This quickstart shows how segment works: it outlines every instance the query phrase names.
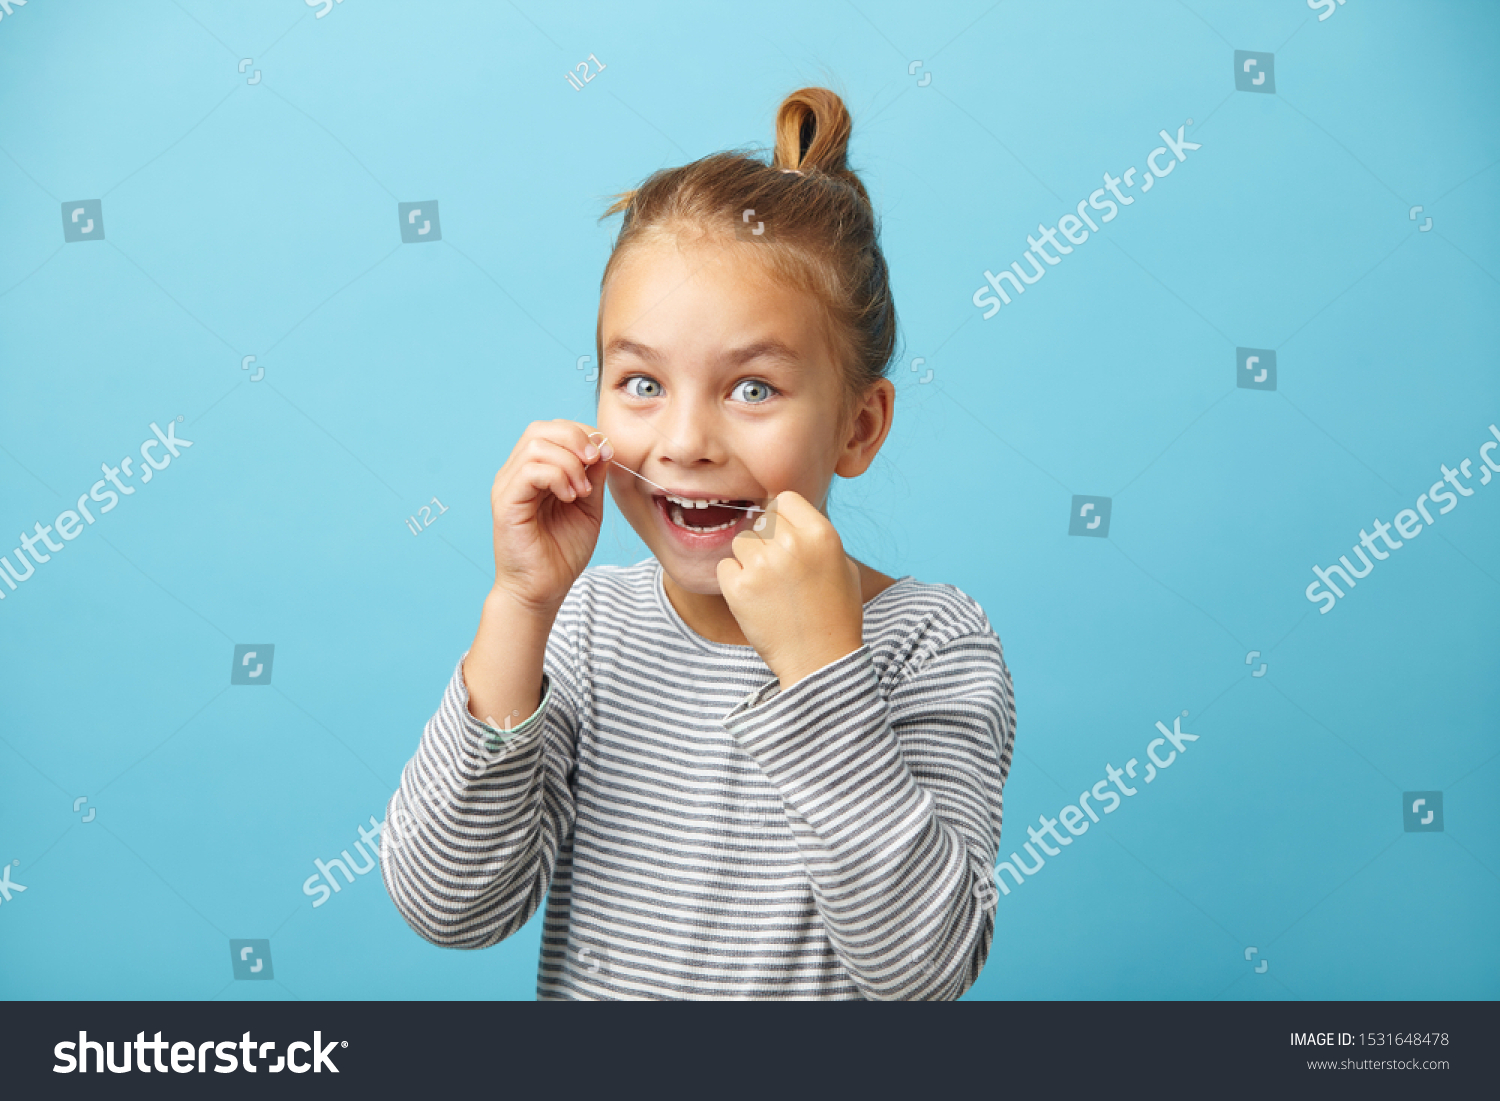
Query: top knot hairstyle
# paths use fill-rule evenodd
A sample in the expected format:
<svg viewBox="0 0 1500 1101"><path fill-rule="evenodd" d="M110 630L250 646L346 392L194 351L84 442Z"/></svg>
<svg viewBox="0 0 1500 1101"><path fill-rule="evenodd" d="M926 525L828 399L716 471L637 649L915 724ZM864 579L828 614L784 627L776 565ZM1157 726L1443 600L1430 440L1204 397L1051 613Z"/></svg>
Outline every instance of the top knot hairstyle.
<svg viewBox="0 0 1500 1101"><path fill-rule="evenodd" d="M845 159L853 123L841 97L824 87L807 87L788 94L778 109L771 163L737 152L718 152L683 166L656 171L636 189L619 194L601 218L623 211L623 223L601 279L602 288L632 245L688 232L754 255L772 275L816 297L829 319L849 396L856 396L889 371L896 344L897 319L877 222L867 191Z"/></svg>

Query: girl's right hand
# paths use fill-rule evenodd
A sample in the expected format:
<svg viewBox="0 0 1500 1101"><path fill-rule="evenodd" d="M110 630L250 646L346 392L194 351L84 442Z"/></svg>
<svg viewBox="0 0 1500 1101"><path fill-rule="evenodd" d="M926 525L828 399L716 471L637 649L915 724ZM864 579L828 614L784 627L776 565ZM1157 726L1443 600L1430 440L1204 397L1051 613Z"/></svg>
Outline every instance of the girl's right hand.
<svg viewBox="0 0 1500 1101"><path fill-rule="evenodd" d="M602 523L607 466L614 450L596 429L571 420L532 421L495 477L491 495L496 573L494 590L507 596L524 608L553 615L591 558ZM595 441L605 444L602 454Z"/></svg>

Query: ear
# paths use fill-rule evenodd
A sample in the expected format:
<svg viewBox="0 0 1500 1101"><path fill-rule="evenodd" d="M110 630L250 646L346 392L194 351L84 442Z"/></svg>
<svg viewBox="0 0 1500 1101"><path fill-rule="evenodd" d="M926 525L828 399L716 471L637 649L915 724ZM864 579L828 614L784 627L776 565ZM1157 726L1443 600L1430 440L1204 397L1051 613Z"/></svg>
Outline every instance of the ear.
<svg viewBox="0 0 1500 1101"><path fill-rule="evenodd" d="M879 378L870 384L851 410L835 467L835 473L844 478L852 478L863 474L873 461L887 436L893 421L894 411L894 386L887 378Z"/></svg>

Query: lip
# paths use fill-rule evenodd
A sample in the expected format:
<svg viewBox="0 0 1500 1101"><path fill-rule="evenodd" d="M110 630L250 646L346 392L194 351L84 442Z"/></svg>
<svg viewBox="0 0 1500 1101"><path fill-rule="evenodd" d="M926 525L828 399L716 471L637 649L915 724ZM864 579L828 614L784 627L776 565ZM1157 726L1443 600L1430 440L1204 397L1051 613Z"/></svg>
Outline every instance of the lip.
<svg viewBox="0 0 1500 1101"><path fill-rule="evenodd" d="M694 553L716 552L726 550L737 535L750 529L758 513L740 512L740 519L728 527L716 531L700 534L686 530L673 522L669 511L673 506L665 493L652 493L652 508L658 522L675 545L685 552ZM669 496L692 500L746 501L757 505L760 499L753 497L740 497L700 492L687 492L672 490Z"/></svg>

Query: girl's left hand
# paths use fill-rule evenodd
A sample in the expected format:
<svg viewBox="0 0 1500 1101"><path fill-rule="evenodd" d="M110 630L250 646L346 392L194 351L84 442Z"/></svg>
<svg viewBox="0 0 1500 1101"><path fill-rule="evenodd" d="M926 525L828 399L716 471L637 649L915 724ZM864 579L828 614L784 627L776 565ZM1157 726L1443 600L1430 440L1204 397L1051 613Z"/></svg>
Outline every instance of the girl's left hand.
<svg viewBox="0 0 1500 1101"><path fill-rule="evenodd" d="M774 525L767 533L741 532L731 544L734 557L721 560L716 567L721 591L746 638L779 679L783 690L863 645L862 623L863 605L859 568L844 552L841 539L829 520L797 493L786 490L775 497Z"/></svg>

